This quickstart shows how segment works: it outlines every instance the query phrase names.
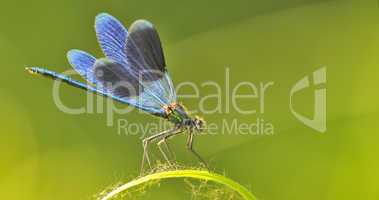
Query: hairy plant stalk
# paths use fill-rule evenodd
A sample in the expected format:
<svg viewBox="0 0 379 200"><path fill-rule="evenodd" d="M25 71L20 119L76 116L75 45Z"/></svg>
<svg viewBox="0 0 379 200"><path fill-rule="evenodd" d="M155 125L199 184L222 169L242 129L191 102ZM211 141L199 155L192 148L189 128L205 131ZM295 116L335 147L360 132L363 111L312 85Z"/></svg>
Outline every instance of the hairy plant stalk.
<svg viewBox="0 0 379 200"><path fill-rule="evenodd" d="M130 189L136 186L153 181L164 179L177 178L190 178L208 181L212 181L226 186L239 194L243 199L248 200L256 200L252 193L251 193L244 187L238 183L224 176L203 170L172 170L168 171L164 171L151 174L147 175L131 181L120 186L111 191L101 198L101 200L109 200L121 193Z"/></svg>

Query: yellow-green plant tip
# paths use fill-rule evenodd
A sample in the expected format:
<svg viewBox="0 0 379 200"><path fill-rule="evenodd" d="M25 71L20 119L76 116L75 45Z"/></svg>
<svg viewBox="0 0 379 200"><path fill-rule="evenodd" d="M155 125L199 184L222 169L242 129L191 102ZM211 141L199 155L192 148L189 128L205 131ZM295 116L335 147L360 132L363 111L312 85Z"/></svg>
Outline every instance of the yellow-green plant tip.
<svg viewBox="0 0 379 200"><path fill-rule="evenodd" d="M238 183L222 175L203 170L195 170L191 169L189 170L175 170L163 171L147 175L136 179L122 185L116 188L103 196L100 200L110 200L115 197L119 194L139 185L153 181L166 179L177 178L190 178L202 180L215 182L216 183L221 184L231 189L240 195L243 199L248 200L257 200L252 193L244 187Z"/></svg>

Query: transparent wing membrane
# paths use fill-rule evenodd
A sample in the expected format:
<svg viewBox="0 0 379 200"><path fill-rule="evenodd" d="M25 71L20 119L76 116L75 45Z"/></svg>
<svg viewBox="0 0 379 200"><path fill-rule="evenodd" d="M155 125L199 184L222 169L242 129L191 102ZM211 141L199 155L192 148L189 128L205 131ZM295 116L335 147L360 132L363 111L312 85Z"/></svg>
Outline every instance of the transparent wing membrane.
<svg viewBox="0 0 379 200"><path fill-rule="evenodd" d="M68 61L75 70L77 72L85 79L90 83L95 85L97 84L97 80L96 79L93 75L93 67L96 61L96 58L95 58L89 54L83 51L77 50L70 50L67 54Z"/></svg>
<svg viewBox="0 0 379 200"><path fill-rule="evenodd" d="M163 115L164 113L163 106L168 105L176 101L176 94L171 79L166 70L164 56L159 37L157 32L151 23L145 20L138 20L132 24L129 34L123 25L115 18L107 14L103 13L96 17L95 27L98 40L106 58L97 59L85 52L78 50L73 50L68 53L68 59L73 68L90 83L95 85L102 93L109 94L108 96L120 99L124 102L131 105L151 113Z"/></svg>

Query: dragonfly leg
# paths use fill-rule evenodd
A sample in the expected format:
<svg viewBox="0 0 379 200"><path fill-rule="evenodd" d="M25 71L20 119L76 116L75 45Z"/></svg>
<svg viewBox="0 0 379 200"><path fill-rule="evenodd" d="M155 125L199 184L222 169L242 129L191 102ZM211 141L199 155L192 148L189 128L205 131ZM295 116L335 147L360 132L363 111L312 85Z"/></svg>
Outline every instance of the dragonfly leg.
<svg viewBox="0 0 379 200"><path fill-rule="evenodd" d="M163 138L163 140L162 138L160 142L161 144L163 143L169 155L168 155L172 160L176 160L176 156L174 152L172 150L168 141L168 138L171 138L167 136ZM172 136L174 135L169 135Z"/></svg>
<svg viewBox="0 0 379 200"><path fill-rule="evenodd" d="M162 138L157 144L158 147L164 158L168 164L169 165L171 166L171 163L169 158L165 152L162 148L162 142L166 143L165 142L164 138L163 140Z"/></svg>
<svg viewBox="0 0 379 200"><path fill-rule="evenodd" d="M148 146L151 142L168 134L178 129L176 128L172 129L171 129L155 134L150 136L144 139L143 140L143 156L141 166L141 173L143 173L143 172L145 161L147 162L150 168L151 168L151 164L148 153Z"/></svg>
<svg viewBox="0 0 379 200"><path fill-rule="evenodd" d="M141 165L141 173L143 172L145 161L146 160L150 168L151 168L151 165L147 150L148 146L148 145L151 141L153 139L149 138L145 138L143 141L143 157Z"/></svg>
<svg viewBox="0 0 379 200"><path fill-rule="evenodd" d="M173 157L173 154L170 147L169 146L168 142L167 141L167 137L164 137L157 143L160 147L163 143L165 147L165 148L168 153L168 157L171 158Z"/></svg>
<svg viewBox="0 0 379 200"><path fill-rule="evenodd" d="M190 131L189 134L187 141L187 147L190 152L194 154L201 163L209 170L208 165L200 155L195 151L193 147L194 135L192 131Z"/></svg>
<svg viewBox="0 0 379 200"><path fill-rule="evenodd" d="M178 128L174 131L170 132L163 136L162 136L160 140L157 144L163 156L169 164L170 165L171 165L169 157L170 158L172 158L174 154L173 153L170 148L167 140L171 137L172 137L183 132L181 129ZM167 157L167 155L162 148L162 144L164 144L167 151L169 155Z"/></svg>

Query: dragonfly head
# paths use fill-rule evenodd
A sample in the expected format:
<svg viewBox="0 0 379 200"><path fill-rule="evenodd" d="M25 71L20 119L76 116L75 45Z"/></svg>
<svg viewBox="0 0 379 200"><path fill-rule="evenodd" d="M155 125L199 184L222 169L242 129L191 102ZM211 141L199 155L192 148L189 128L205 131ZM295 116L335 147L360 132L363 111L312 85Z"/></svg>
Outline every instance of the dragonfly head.
<svg viewBox="0 0 379 200"><path fill-rule="evenodd" d="M194 129L198 132L202 132L205 124L205 122L201 117L197 116L193 119Z"/></svg>

